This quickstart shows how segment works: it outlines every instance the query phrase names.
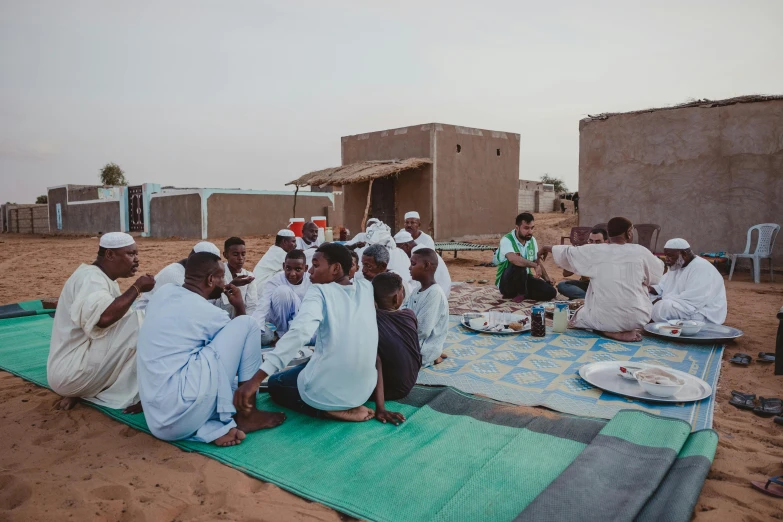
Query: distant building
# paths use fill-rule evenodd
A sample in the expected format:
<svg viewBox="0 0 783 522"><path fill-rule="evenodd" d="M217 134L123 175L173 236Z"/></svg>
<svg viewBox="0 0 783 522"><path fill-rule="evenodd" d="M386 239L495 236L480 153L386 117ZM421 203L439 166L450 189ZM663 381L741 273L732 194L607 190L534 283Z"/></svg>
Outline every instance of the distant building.
<svg viewBox="0 0 783 522"><path fill-rule="evenodd" d="M519 180L518 199L517 209L519 213L526 212L545 213L552 212L559 209L554 206L559 203L553 184L545 184L539 181L523 180Z"/></svg>

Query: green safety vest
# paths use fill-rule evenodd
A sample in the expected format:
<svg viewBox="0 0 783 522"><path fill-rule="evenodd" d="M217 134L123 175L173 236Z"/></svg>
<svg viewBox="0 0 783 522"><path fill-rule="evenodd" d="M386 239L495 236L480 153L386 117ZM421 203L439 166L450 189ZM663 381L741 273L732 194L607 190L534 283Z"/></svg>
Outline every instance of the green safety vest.
<svg viewBox="0 0 783 522"><path fill-rule="evenodd" d="M529 261L536 262L536 253L537 247L535 238L531 238L525 245L525 253L524 257ZM499 257L500 253L500 247L498 250L498 268L497 268L495 285L498 286L503 273L509 265L508 259L504 257L501 261ZM517 244L516 238L514 237L515 231L509 232L505 237L508 238L511 243L512 247L516 253L520 254ZM527 268L529 274L533 274L533 268Z"/></svg>

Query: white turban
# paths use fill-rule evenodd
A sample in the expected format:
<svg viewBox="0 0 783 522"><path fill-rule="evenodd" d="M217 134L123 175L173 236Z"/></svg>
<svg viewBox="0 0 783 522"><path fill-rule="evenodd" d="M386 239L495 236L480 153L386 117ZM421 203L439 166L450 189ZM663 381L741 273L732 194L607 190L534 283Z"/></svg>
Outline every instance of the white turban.
<svg viewBox="0 0 783 522"><path fill-rule="evenodd" d="M135 244L134 238L129 234L121 232L110 232L101 236L99 243L100 247L108 249L116 249L126 247Z"/></svg>
<svg viewBox="0 0 783 522"><path fill-rule="evenodd" d="M289 229L282 229L278 231L277 236L288 237L295 237L295 235L293 231Z"/></svg>
<svg viewBox="0 0 783 522"><path fill-rule="evenodd" d="M390 250L396 248L396 243L392 235L389 227L381 222L378 222L368 227L366 234L366 241L369 245L376 244L382 244Z"/></svg>
<svg viewBox="0 0 783 522"><path fill-rule="evenodd" d="M221 254L219 248L212 243L207 241L203 241L198 243L192 248L195 253L207 252L220 257Z"/></svg>
<svg viewBox="0 0 783 522"><path fill-rule="evenodd" d="M664 249L683 250L691 248L689 244L686 240L680 238L674 238L666 242Z"/></svg>
<svg viewBox="0 0 783 522"><path fill-rule="evenodd" d="M404 230L399 231L394 237L395 243L401 244L410 242L414 240L411 234Z"/></svg>
<svg viewBox="0 0 783 522"><path fill-rule="evenodd" d="M407 212L404 216L404 219L409 219L413 218L418 219L420 220L420 216L418 212L416 211L409 211L411 212Z"/></svg>
<svg viewBox="0 0 783 522"><path fill-rule="evenodd" d="M366 225L368 228L371 224L376 223L380 223L381 221L377 218L371 218L367 220Z"/></svg>

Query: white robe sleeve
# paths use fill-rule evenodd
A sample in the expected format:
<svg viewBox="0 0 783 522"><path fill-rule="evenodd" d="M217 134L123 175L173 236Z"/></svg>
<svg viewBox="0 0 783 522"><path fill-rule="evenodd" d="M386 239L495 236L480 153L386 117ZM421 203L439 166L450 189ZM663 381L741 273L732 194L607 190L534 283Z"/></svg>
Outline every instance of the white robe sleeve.
<svg viewBox="0 0 783 522"><path fill-rule="evenodd" d="M79 289L69 310L71 320L80 326L87 336L92 339L98 339L105 336L115 323L107 328L101 328L97 326L103 312L114 302L115 298L100 279L88 274L78 287Z"/></svg>
<svg viewBox="0 0 783 522"><path fill-rule="evenodd" d="M272 294L277 287L277 285L273 284L271 280L264 285L263 286L263 290L257 300L256 307L251 315L256 320L262 332L266 330L266 326L265 326L268 314L271 308L271 300Z"/></svg>
<svg viewBox="0 0 783 522"><path fill-rule="evenodd" d="M302 347L308 343L316 332L324 318L325 301L322 292L312 286L307 293L295 318L291 324L288 331L278 342L274 350L266 354L261 370L270 376L284 369Z"/></svg>
<svg viewBox="0 0 783 522"><path fill-rule="evenodd" d="M563 269L576 274L587 277L594 277L592 271L593 263L589 256L585 255L588 249L583 247L579 247L560 245L552 246L552 251L554 262Z"/></svg>

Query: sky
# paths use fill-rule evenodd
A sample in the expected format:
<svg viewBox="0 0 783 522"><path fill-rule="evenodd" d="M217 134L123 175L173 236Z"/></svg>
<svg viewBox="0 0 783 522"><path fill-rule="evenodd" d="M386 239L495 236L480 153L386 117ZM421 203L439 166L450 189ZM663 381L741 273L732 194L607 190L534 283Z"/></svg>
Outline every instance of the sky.
<svg viewBox="0 0 783 522"><path fill-rule="evenodd" d="M147 182L173 186L280 190L289 181L310 171L340 165L340 136L433 122L520 133L520 179L536 179L546 173L563 179L571 190L578 187L579 120L589 115L672 105L695 99L783 93L783 69L781 65L783 0L622 2L567 0L557 2L363 1L76 1L0 0L0 201L31 202L48 187L66 184L98 184L100 167L109 162L119 163L131 185Z"/></svg>

